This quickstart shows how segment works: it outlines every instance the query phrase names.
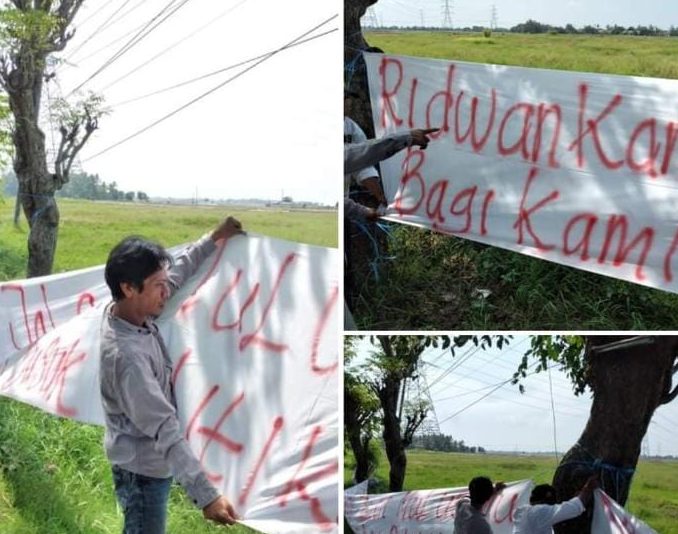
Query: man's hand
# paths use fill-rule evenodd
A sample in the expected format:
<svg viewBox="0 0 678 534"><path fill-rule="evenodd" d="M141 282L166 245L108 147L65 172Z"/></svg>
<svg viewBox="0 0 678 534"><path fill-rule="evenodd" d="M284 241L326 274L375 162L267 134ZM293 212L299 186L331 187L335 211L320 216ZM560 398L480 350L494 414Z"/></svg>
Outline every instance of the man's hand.
<svg viewBox="0 0 678 534"><path fill-rule="evenodd" d="M507 487L506 483L502 482L497 482L495 485L494 489L495 493L498 493L502 491Z"/></svg>
<svg viewBox="0 0 678 534"><path fill-rule="evenodd" d="M371 208L367 208L368 212L365 213L365 219L369 222L376 222L380 217L379 211L377 209Z"/></svg>
<svg viewBox="0 0 678 534"><path fill-rule="evenodd" d="M205 519L213 521L220 524L229 525L234 524L239 517L238 516L229 500L225 496L220 496L215 500L204 508L203 509L203 515Z"/></svg>
<svg viewBox="0 0 678 534"><path fill-rule="evenodd" d="M580 498L584 505L588 506L592 500L593 495L593 491L599 487L599 483L597 475L593 475L588 478L586 482L578 494L579 498Z"/></svg>
<svg viewBox="0 0 678 534"><path fill-rule="evenodd" d="M229 216L212 232L211 237L213 241L217 241L221 239L226 239L238 234L245 234L239 221L233 217Z"/></svg>
<svg viewBox="0 0 678 534"><path fill-rule="evenodd" d="M439 131L439 128L431 128L429 129L415 129L410 131L412 139L411 144L419 146L425 150L430 140L428 136Z"/></svg>

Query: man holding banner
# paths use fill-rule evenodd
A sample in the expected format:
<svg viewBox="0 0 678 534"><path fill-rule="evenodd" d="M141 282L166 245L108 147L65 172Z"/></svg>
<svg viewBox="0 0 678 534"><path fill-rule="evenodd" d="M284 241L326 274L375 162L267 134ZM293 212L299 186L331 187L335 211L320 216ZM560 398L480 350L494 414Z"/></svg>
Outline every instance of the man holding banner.
<svg viewBox="0 0 678 534"><path fill-rule="evenodd" d="M516 511L513 534L551 534L553 525L576 517L582 514L592 502L594 490L598 487L597 476L591 476L576 496L565 502L557 504L556 499L556 492L554 487L548 484L542 484L537 486L532 490L530 498L530 505L518 507Z"/></svg>
<svg viewBox="0 0 678 534"><path fill-rule="evenodd" d="M484 505L497 493L506 487L504 483L497 483L495 487L489 478L480 476L471 480L468 487L470 500L463 499L457 503L455 513L454 530L455 534L492 534L492 530L482 511Z"/></svg>
<svg viewBox="0 0 678 534"><path fill-rule="evenodd" d="M178 420L174 386L171 379L172 363L154 320L163 310L167 301L197 270L202 263L216 248L215 242L243 233L240 222L229 216L215 230L187 248L172 265L172 258L161 246L138 237L128 237L112 249L105 267L105 278L113 299L106 309L101 335L100 386L106 426L105 449L112 468L116 494L125 516L123 534L164 534L168 497L172 478L176 478L206 518L222 524L233 524L238 516L228 499L220 494L210 481L185 439Z"/></svg>

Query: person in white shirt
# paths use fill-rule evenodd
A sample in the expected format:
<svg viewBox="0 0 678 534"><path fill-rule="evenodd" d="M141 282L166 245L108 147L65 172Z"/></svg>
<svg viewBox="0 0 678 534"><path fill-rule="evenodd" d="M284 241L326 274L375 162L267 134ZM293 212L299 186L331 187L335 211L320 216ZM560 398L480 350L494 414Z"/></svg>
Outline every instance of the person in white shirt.
<svg viewBox="0 0 678 534"><path fill-rule="evenodd" d="M593 492L598 486L597 477L591 476L576 496L569 500L561 503L556 503L556 492L553 486L546 484L536 486L531 493L529 505L518 507L515 512L513 534L553 534L553 525L577 517L583 513L592 500Z"/></svg>

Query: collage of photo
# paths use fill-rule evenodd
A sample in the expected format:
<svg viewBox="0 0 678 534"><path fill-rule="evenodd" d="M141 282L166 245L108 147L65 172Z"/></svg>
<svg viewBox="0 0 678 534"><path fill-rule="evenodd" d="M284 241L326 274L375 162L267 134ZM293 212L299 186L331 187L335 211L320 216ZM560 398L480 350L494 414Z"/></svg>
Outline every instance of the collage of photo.
<svg viewBox="0 0 678 534"><path fill-rule="evenodd" d="M531 2L440 0L229 0L199 3L188 0L10 0L0 10L0 534L205 534L221 532L279 534L678 534L678 262L678 9L663 2Z"/></svg>

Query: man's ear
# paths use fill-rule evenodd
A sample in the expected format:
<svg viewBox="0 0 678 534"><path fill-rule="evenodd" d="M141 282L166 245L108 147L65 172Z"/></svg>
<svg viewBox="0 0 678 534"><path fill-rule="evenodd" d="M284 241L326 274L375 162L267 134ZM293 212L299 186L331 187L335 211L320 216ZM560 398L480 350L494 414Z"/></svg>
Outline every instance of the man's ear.
<svg viewBox="0 0 678 534"><path fill-rule="evenodd" d="M134 295L138 293L138 290L131 284L127 282L121 282L120 284L120 288L126 298L130 298Z"/></svg>

